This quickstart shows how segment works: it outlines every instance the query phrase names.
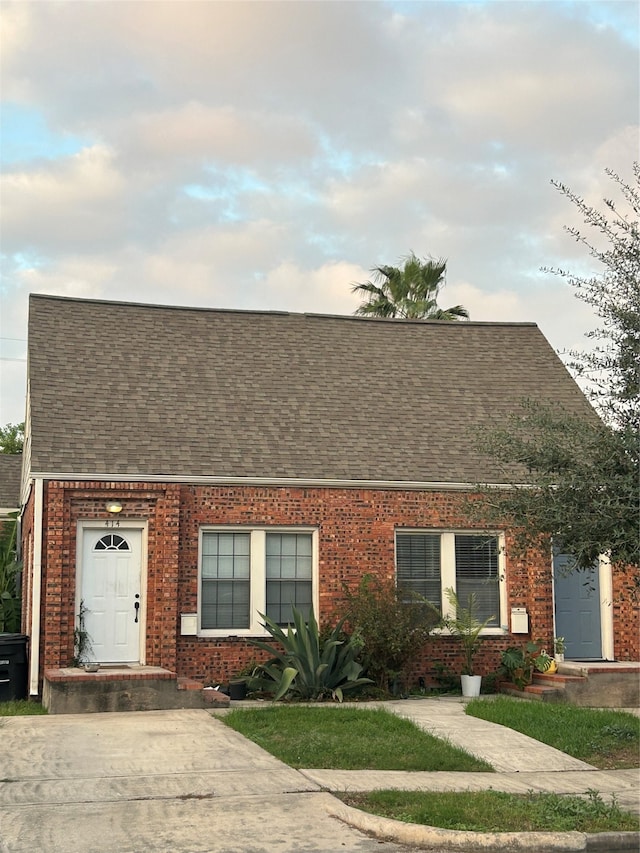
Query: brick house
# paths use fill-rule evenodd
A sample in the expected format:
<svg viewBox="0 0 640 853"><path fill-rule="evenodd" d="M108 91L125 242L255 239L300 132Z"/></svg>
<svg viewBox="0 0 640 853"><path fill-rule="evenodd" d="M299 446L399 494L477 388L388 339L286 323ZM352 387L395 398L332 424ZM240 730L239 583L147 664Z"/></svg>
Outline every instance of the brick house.
<svg viewBox="0 0 640 853"><path fill-rule="evenodd" d="M484 671L493 671L505 646L538 636L551 645L561 608L555 607L552 558L512 556L510 530L483 531L464 517L463 500L478 482L500 483L505 476L474 447L474 432L509 414L524 397L558 402L574 413L595 415L537 326L525 323L450 323L168 307L33 295L30 301L27 410L22 489L23 629L31 636L30 694L40 694L45 670L68 666L74 652L74 629L81 603L97 661L158 667L205 684L225 680L255 656L246 639L261 634L259 612L286 623L293 603L328 620L339 606L344 583L354 587L365 573L403 580L439 603L447 586L479 592L484 615L496 614L481 652ZM638 661L638 613L617 597L617 578L605 562L593 572L598 586L587 657ZM451 639L435 638L415 674L432 674L434 659L457 667L460 651ZM562 608L581 611L580 595L564 595ZM567 654L578 648L578 635L567 637Z"/></svg>

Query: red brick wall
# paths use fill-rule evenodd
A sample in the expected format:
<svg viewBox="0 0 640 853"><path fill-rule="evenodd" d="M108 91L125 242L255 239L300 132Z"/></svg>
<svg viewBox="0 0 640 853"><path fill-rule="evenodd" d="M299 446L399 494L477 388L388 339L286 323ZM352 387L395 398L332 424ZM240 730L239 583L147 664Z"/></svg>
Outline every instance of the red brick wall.
<svg viewBox="0 0 640 853"><path fill-rule="evenodd" d="M448 530L470 528L462 513L460 493L349 489L186 486L152 483L54 482L45 485L43 566L41 667L67 666L73 654L73 631L75 620L76 533L78 520L111 519L105 508L106 499L118 499L124 506L119 518L143 520L147 523L148 551L146 617L146 662L207 682L222 682L259 655L245 640L181 637L179 631L180 614L197 609L198 531L202 524L314 526L319 530L320 621L329 619L339 607L344 583L354 588L366 572L388 579L394 576L394 537L396 526ZM506 577L509 606L527 607L531 638L542 640L552 649L553 617L549 559L533 553L522 559L509 558L510 538L506 538ZM616 628L621 627L615 650L619 659L638 659L638 611L621 598L615 604ZM436 660L458 670L461 658L456 642L444 638L432 640L414 674L432 677ZM489 672L496 668L500 651L510 644L526 642L527 635L508 636L485 640L478 658L480 671ZM23 531L27 536L31 517L31 505L26 509Z"/></svg>
<svg viewBox="0 0 640 853"><path fill-rule="evenodd" d="M640 574L638 569L615 566L613 573L613 597L614 645L614 655L616 660L640 661Z"/></svg>
<svg viewBox="0 0 640 853"><path fill-rule="evenodd" d="M180 487L176 485L66 482L53 482L45 485L43 528L46 532L43 555L41 668L68 666L73 655L73 635L76 618L76 573L77 521L105 520L105 524L113 518L105 509L107 499L118 499L124 506L119 518L124 526L127 519L147 521L148 558L147 563L146 629L146 663L175 670L176 662L179 515L180 511Z"/></svg>
<svg viewBox="0 0 640 853"><path fill-rule="evenodd" d="M395 527L420 527L446 530L469 527L462 513L460 493L348 489L216 487L184 486L180 547L181 574L179 590L180 612L196 612L197 602L198 531L202 524L295 525L315 526L319 531L319 555L320 621L330 618L340 607L343 583L355 588L363 574L370 573L385 578L394 578ZM243 639L219 640L178 637L178 670L192 677L207 682L223 681L258 655ZM532 635L543 639L551 648L553 611L548 568L541 559L532 556L527 561L507 562L507 586L512 605L527 607ZM432 678L435 659L458 670L461 662L459 647L451 639L433 639L414 674ZM500 653L507 645L526 641L527 636L487 638L478 656L479 668L486 672L496 670ZM548 580L544 586L539 583L541 576Z"/></svg>

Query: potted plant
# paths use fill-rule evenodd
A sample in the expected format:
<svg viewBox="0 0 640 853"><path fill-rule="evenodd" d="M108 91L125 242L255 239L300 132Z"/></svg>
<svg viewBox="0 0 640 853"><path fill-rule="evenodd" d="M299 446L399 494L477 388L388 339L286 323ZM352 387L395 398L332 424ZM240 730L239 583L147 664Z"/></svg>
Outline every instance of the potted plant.
<svg viewBox="0 0 640 853"><path fill-rule="evenodd" d="M548 654L545 648L540 648L538 655L534 658L534 666L536 670L542 673L553 674L557 671L557 665L555 659Z"/></svg>
<svg viewBox="0 0 640 853"><path fill-rule="evenodd" d="M455 616L445 616L442 623L450 631L451 635L459 639L463 648L464 662L461 677L462 694L466 697L478 696L481 688L481 676L474 673L474 658L482 642L481 633L494 618L493 614L481 623L477 616L478 605L476 593L470 593L467 599L466 606L462 604L453 588L447 588L445 592L449 602L455 611Z"/></svg>
<svg viewBox="0 0 640 853"><path fill-rule="evenodd" d="M556 671L555 663L538 641L529 641L520 647L510 647L501 653L501 661L498 673L503 676L518 689L522 690L532 682L534 669L540 672L551 674Z"/></svg>
<svg viewBox="0 0 640 853"><path fill-rule="evenodd" d="M553 643L554 641L554 656L556 663L560 663L564 662L565 642L565 637L555 637Z"/></svg>
<svg viewBox="0 0 640 853"><path fill-rule="evenodd" d="M537 651L537 645L532 643L528 643L522 647L517 647L513 646L508 648L501 653L501 660L498 673L514 685L517 689L522 690L531 683L533 671L533 653Z"/></svg>
<svg viewBox="0 0 640 853"><path fill-rule="evenodd" d="M247 679L241 676L232 678L229 682L228 689L230 700L236 701L240 701L246 698L248 686L247 685Z"/></svg>

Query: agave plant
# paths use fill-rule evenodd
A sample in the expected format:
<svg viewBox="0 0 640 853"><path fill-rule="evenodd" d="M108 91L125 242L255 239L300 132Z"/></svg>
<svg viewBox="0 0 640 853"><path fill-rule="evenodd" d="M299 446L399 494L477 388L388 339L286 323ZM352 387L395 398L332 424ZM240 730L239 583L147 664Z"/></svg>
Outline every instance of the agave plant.
<svg viewBox="0 0 640 853"><path fill-rule="evenodd" d="M274 702L287 695L303 699L318 700L330 697L342 703L344 693L372 681L360 676L364 668L354 659L358 648L349 640L344 638L341 621L322 639L312 610L307 621L299 610L293 608L293 625L288 625L286 631L266 615L260 614L265 628L279 645L252 639L251 644L272 655L271 659L257 667L257 673L250 681L250 689L262 689L274 693Z"/></svg>

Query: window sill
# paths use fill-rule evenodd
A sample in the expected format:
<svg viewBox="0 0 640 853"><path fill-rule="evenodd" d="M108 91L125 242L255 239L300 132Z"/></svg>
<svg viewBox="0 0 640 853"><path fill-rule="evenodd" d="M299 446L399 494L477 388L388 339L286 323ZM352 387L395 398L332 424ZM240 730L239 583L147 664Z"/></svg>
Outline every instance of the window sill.
<svg viewBox="0 0 640 853"><path fill-rule="evenodd" d="M261 639L271 636L266 630L255 629L241 630L222 630L206 629L198 631L197 636L198 639L221 640L236 640Z"/></svg>
<svg viewBox="0 0 640 853"><path fill-rule="evenodd" d="M503 637L509 633L507 628L503 626L499 627L487 628L481 631L479 636L482 638L499 637ZM459 638L459 634L452 633L448 628L435 628L430 632L430 636L437 637L445 637Z"/></svg>

